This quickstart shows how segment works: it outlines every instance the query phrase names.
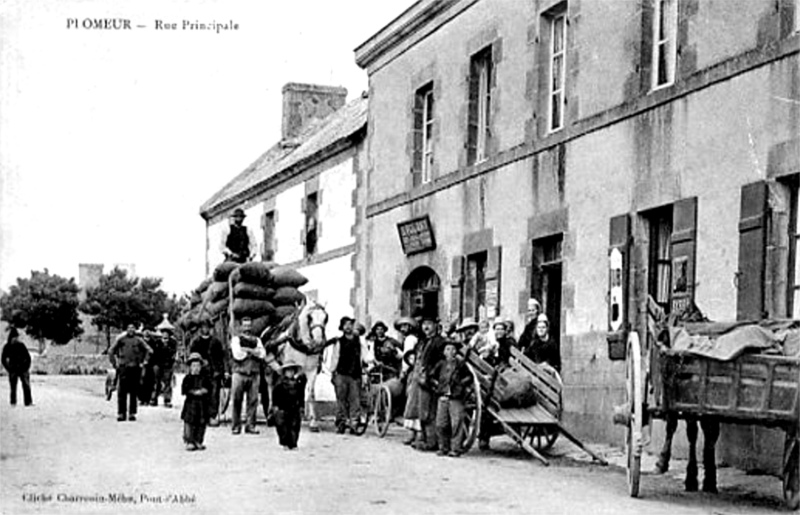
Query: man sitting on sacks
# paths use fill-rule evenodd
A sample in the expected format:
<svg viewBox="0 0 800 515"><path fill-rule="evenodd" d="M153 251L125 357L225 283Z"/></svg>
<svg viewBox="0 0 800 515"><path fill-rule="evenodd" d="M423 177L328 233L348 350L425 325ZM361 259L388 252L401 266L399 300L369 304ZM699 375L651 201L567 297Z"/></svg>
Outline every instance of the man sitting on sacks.
<svg viewBox="0 0 800 515"><path fill-rule="evenodd" d="M238 263L244 263L252 259L255 253L255 246L256 240L253 231L243 224L245 217L245 213L241 208L237 208L233 212L230 218L231 224L222 230L220 249L226 261L232 261Z"/></svg>

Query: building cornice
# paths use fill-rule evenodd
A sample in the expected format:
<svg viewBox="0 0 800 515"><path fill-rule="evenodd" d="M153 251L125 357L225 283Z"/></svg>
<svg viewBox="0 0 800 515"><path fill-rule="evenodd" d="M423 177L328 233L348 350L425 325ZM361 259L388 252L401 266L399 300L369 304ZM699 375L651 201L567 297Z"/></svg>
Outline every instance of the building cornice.
<svg viewBox="0 0 800 515"><path fill-rule="evenodd" d="M421 0L409 8L374 35L355 49L355 58L358 66L367 69L370 74L390 62L406 50L426 37L479 0Z"/></svg>
<svg viewBox="0 0 800 515"><path fill-rule="evenodd" d="M796 34L779 42L743 53L696 73L672 87L645 95L580 120L558 132L534 141L527 141L496 154L480 164L463 167L436 178L431 182L384 199L373 202L367 206L366 217L372 218L461 183L554 148L560 145L648 112L714 85L734 78L742 74L800 54L800 37Z"/></svg>

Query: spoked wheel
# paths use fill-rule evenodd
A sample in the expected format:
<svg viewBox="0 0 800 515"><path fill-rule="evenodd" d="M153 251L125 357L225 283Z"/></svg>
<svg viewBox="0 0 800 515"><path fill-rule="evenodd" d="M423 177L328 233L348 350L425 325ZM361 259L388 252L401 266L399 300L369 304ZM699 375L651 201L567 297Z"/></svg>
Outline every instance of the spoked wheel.
<svg viewBox="0 0 800 515"><path fill-rule="evenodd" d="M641 358L641 348L637 332L632 332L628 339L626 366L626 405L629 411L629 419L627 427L626 443L627 455L627 475L630 497L638 497L639 493L641 470L643 411L643 392Z"/></svg>
<svg viewBox="0 0 800 515"><path fill-rule="evenodd" d="M374 397L373 421L376 434L380 437L384 437L387 433L392 420L392 396L388 386L384 384L379 388Z"/></svg>
<svg viewBox="0 0 800 515"><path fill-rule="evenodd" d="M529 433L530 444L538 451L545 451L551 448L557 440L559 433L558 429L556 427L548 425L538 425L532 427Z"/></svg>
<svg viewBox="0 0 800 515"><path fill-rule="evenodd" d="M792 430L794 431L787 432L785 448L783 461L784 463L782 479L783 485L783 492L786 505L791 510L797 510L800 506L800 436L797 429Z"/></svg>
<svg viewBox="0 0 800 515"><path fill-rule="evenodd" d="M465 452L471 448L478 436L481 424L483 406L480 387L480 383L476 373L471 365L467 363L467 367L472 377L472 387L469 395L465 402L465 429L466 437L462 447Z"/></svg>

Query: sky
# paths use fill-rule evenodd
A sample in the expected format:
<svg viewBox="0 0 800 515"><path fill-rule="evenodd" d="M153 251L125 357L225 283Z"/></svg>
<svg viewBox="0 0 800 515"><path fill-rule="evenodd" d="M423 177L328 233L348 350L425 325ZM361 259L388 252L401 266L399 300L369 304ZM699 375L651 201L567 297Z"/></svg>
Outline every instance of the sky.
<svg viewBox="0 0 800 515"><path fill-rule="evenodd" d="M296 0L288 2L246 0L101 0L0 0L0 288L5 289L36 269L78 279L78 263L103 263L107 272L114 264L133 264L139 276L163 277L163 289L179 295L192 289L204 279L205 225L199 214L200 205L281 138L281 87L290 81L347 87L349 101L368 88L367 73L355 64L353 50L413 4L413 0ZM85 19L130 20L131 30L83 29ZM184 22L238 24L238 30L209 31L182 29ZM157 19L162 27L175 23L178 30L156 29Z"/></svg>

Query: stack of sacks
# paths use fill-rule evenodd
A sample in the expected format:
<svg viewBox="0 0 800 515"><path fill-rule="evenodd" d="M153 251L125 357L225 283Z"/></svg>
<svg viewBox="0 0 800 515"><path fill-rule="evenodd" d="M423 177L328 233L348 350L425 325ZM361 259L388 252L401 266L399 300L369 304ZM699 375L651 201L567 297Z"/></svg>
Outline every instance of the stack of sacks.
<svg viewBox="0 0 800 515"><path fill-rule="evenodd" d="M216 317L228 310L228 301L229 293L228 278L240 265L232 262L223 262L214 269L213 276L213 281L208 288L203 296L203 302L206 309L212 318Z"/></svg>
<svg viewBox="0 0 800 515"><path fill-rule="evenodd" d="M307 282L306 278L293 269L285 267L280 267L271 262L250 262L242 265L234 271L231 280L233 287L233 301L232 310L235 319L240 320L245 317L252 318L252 327L254 334L262 335L265 329L274 325L293 315L296 309L296 304L304 300L304 295L296 289Z"/></svg>

